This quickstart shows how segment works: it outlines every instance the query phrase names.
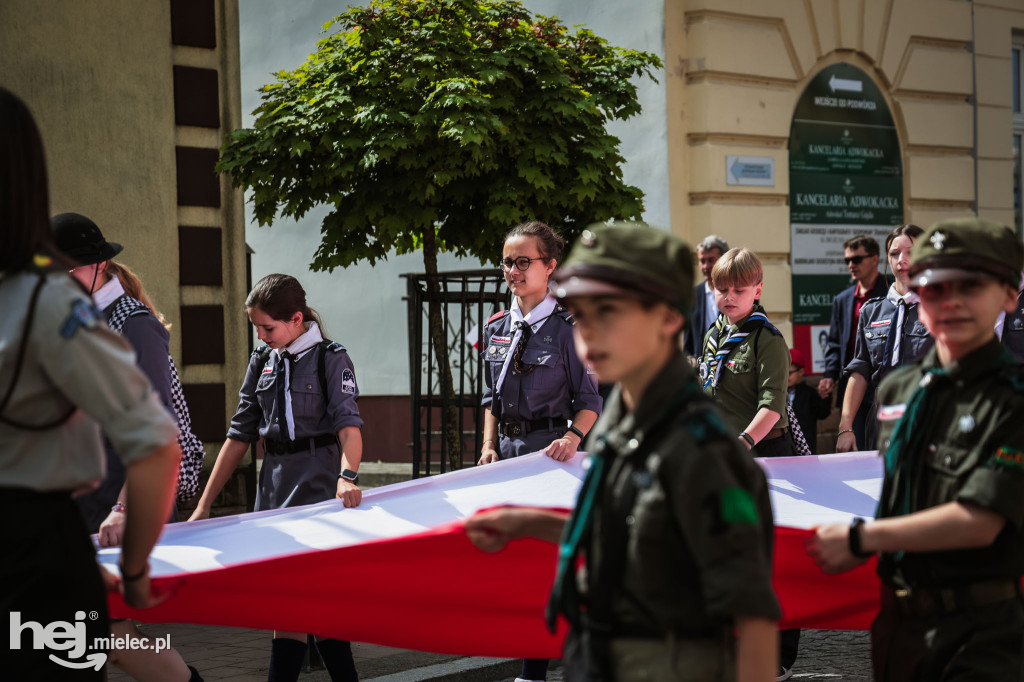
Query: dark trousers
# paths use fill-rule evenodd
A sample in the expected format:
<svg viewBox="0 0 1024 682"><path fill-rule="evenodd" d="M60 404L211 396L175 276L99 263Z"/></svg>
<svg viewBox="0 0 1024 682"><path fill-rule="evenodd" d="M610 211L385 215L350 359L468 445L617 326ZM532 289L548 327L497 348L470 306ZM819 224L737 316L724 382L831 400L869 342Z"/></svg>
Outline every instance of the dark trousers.
<svg viewBox="0 0 1024 682"><path fill-rule="evenodd" d="M752 449L751 454L755 457L786 457L794 455L793 449L791 432L787 429L785 433L780 436L770 439L765 439L757 443Z"/></svg>
<svg viewBox="0 0 1024 682"><path fill-rule="evenodd" d="M105 592L92 544L78 509L67 492L42 493L21 489L0 489L0 517L7 519L0 534L0 613L7 625L0 650L0 678L15 680L68 680L74 682L105 679L105 670L69 668L50 661L50 655L73 664L83 664L94 654L107 655L104 649L92 649L96 638L109 638L109 623ZM43 628L58 622L69 624L61 632L59 649L48 645ZM12 626L16 621L20 635L18 648L9 647Z"/></svg>
<svg viewBox="0 0 1024 682"><path fill-rule="evenodd" d="M872 662L875 682L1018 682L1024 679L1024 602L1019 598L929 618L905 616L891 606L884 606L874 621L871 630Z"/></svg>

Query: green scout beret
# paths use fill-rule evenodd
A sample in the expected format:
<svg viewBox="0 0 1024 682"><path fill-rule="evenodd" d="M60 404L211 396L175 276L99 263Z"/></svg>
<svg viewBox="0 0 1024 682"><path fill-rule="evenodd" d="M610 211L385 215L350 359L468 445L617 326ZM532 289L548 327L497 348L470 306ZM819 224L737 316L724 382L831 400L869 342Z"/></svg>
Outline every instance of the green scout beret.
<svg viewBox="0 0 1024 682"><path fill-rule="evenodd" d="M978 277L979 272L991 275L1017 288L1021 278L1021 271L1024 266L1024 246L1013 230L1003 225L986 220L972 217L947 219L935 223L914 242L910 264L911 286L923 286L933 283Z"/></svg>
<svg viewBox="0 0 1024 682"><path fill-rule="evenodd" d="M690 248L678 238L666 231L640 223L628 222L618 222L611 224L594 224L583 232L564 264L554 274L552 279L557 284L556 296L561 299L579 296L625 296L651 299L666 302L688 316L692 301L694 283L692 258Z"/></svg>

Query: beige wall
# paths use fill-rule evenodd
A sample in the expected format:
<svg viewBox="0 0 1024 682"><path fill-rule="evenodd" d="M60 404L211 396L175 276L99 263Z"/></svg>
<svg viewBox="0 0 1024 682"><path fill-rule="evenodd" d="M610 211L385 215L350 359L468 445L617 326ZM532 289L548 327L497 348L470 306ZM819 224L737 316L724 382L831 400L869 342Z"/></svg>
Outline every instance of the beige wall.
<svg viewBox="0 0 1024 682"><path fill-rule="evenodd" d="M175 144L219 148L225 132L241 126L240 103L237 0L217 0L217 50L172 47L170 2L128 3L121 0L72 1L4 0L0 5L0 84L26 101L41 128L49 169L51 212L75 211L93 218L108 239L125 245L120 260L136 270L155 304L172 324L171 347L184 383L226 383L228 414L236 407L235 391L245 371L246 320L241 312L245 294L245 252L242 195L222 178L222 208L177 207ZM175 126L172 72L175 64L219 69L222 129L216 130ZM182 366L180 305L213 302L225 306L227 364ZM179 286L178 225L215 226L223 228L223 287Z"/></svg>
<svg viewBox="0 0 1024 682"><path fill-rule="evenodd" d="M766 264L765 306L791 343L787 140L796 102L811 78L824 67L841 61L853 64L872 76L889 102L903 149L905 220L926 226L942 217L975 212L1011 225L1013 217L1010 91L1011 36L1014 30L1024 30L1024 4L1018 0L868 0L857 2L815 0L665 0L667 116L672 230L694 244L710 232L721 234L734 246L747 246L759 252ZM775 187L727 186L724 168L726 154L769 156L775 159ZM977 129L977 170L973 157Z"/></svg>

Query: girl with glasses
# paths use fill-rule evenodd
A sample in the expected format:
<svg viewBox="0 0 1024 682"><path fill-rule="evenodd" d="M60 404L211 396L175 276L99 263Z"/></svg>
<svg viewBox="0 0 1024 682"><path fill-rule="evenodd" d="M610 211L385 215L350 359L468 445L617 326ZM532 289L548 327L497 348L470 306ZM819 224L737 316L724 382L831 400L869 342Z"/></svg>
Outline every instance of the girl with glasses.
<svg viewBox="0 0 1024 682"><path fill-rule="evenodd" d="M478 465L542 450L556 461L565 461L571 458L598 417L602 403L592 371L581 362L574 349L573 319L549 292L549 279L561 256L565 241L543 222L528 222L514 228L506 235L501 264L506 283L513 295L511 307L492 316L485 327L483 349L485 388L482 404L486 408L484 416L484 441ZM545 680L547 660L525 660L520 680Z"/></svg>

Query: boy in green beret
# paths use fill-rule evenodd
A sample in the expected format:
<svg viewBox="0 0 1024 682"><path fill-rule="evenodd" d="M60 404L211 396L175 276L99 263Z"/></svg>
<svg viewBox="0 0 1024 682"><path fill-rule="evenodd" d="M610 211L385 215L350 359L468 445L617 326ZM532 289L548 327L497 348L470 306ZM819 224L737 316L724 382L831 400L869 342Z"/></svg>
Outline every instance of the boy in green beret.
<svg viewBox="0 0 1024 682"><path fill-rule="evenodd" d="M480 514L467 521L467 535L482 549L496 552L511 540L530 536L560 543L559 568L547 610L550 628L560 613L572 624L564 655L570 680L732 680L768 682L776 677L776 625L780 610L771 585L773 521L764 474L743 449L716 406L703 393L679 346L693 292L692 256L687 246L667 232L641 225L623 223L586 230L563 267L555 273L556 293L577 319L574 330L577 352L603 382L617 383L601 417L586 439L591 462L572 515L542 509L504 508ZM576 573L581 558L585 569Z"/></svg>
<svg viewBox="0 0 1024 682"><path fill-rule="evenodd" d="M935 347L918 363L899 370L881 383L876 401L880 426L880 454L885 460L885 475L876 520L821 526L808 543L808 551L827 573L847 570L878 553L882 608L872 627L872 653L875 681L989 680L1002 682L1023 679L1024 605L1021 595L1024 555L1024 370L996 338L993 327L1001 311L1013 312L1024 254L1020 240L1008 227L972 218L940 221L915 242L910 264L911 286L920 298L920 316L935 340Z"/></svg>

